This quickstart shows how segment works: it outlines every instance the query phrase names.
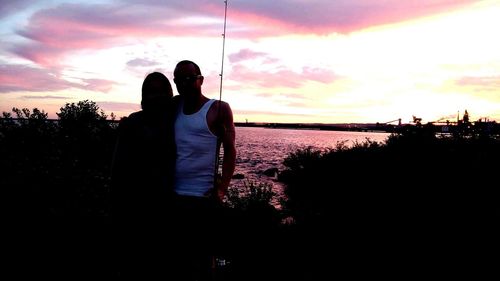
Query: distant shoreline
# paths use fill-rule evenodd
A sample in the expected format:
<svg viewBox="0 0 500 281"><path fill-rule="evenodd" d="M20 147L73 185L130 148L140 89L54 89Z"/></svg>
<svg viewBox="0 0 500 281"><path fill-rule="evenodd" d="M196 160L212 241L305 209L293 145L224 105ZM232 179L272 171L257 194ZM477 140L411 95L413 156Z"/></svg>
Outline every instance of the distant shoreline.
<svg viewBox="0 0 500 281"><path fill-rule="evenodd" d="M313 130L338 131L371 132L369 133L396 133L409 128L415 128L431 124L434 132L447 134L459 131L463 132L464 130L470 133L474 132L489 135L500 135L500 124L494 121L483 122L478 121L469 123L457 122L441 123L436 122L423 125L419 123L413 124L402 124L396 125L381 123L283 123L261 122L234 122L236 127L257 127L275 129ZM24 122L29 121L25 118L11 118L0 118L0 122L14 121L15 122ZM118 124L121 120L112 119L102 120L114 124ZM52 122L57 123L60 119L44 119L43 122Z"/></svg>
<svg viewBox="0 0 500 281"><path fill-rule="evenodd" d="M396 133L410 130L414 130L425 126L436 133L449 134L457 133L466 134L472 134L493 135L500 136L500 124L495 122L485 122L477 121L475 122L467 122L429 123L423 125L419 123L411 124L402 124L396 125L380 123L333 123L329 124L325 123L276 123L254 122L235 122L235 127L258 127L276 129L291 129L298 130L302 129L313 130L340 131L370 132L373 133Z"/></svg>
<svg viewBox="0 0 500 281"><path fill-rule="evenodd" d="M273 123L251 122L235 122L235 127L259 127L275 129L295 129L316 130L339 131L350 131L382 133L387 133L390 132L379 127L375 124L367 123L368 124L360 123L334 124L312 123Z"/></svg>
<svg viewBox="0 0 500 281"><path fill-rule="evenodd" d="M314 123L293 123L251 122L234 122L236 127L259 127L275 129L299 129L318 130L341 131L348 131L371 132L381 132L386 133L388 131L375 124L371 123L342 123L336 124ZM24 121L27 119L21 118L17 118L12 118L7 119L3 118L0 118L0 121L4 121L11 120L19 122L20 121ZM109 119L104 121L115 124L118 124L121 120ZM57 123L60 119L46 119L43 121Z"/></svg>

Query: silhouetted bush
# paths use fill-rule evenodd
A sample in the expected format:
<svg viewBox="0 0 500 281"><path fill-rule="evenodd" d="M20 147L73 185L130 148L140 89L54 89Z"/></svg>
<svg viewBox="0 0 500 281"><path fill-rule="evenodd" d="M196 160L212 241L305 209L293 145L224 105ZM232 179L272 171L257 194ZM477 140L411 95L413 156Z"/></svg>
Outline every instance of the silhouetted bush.
<svg viewBox="0 0 500 281"><path fill-rule="evenodd" d="M13 108L14 118L11 113L4 112L0 122L0 147L3 156L0 161L0 167L5 173L1 180L1 184L9 194L11 210L15 217L33 220L61 218L69 221L88 216L106 216L108 209L109 168L116 136L115 130L107 120L104 113L94 102L83 101L76 104L68 104L60 110L58 121L47 120L47 114L35 108L31 111L25 108L21 109Z"/></svg>
<svg viewBox="0 0 500 281"><path fill-rule="evenodd" d="M237 219L243 221L237 224L245 223L245 229L242 234L248 235L249 234L261 235L267 232L274 231L281 221L281 217L279 212L273 205L271 201L275 194L272 190L272 184L257 183L252 181L246 181L243 189L230 188L228 192L226 206L233 209L238 217ZM258 238L257 236L252 239Z"/></svg>
<svg viewBox="0 0 500 281"><path fill-rule="evenodd" d="M465 191L470 195L476 194L486 188L495 193L497 188L489 187L488 180L493 180L494 169L492 165L500 155L500 141L493 138L485 139L438 137L423 130L423 134L416 132L393 135L383 144L367 141L348 148L342 144L331 150L325 152L308 149L298 151L286 157L284 164L287 168L279 177L286 184L287 206L292 211L298 222L310 223L324 215L342 214L348 209L347 216L365 212L367 216L389 207L404 211L405 216L411 213L410 206L418 203L440 205L444 207L432 206L441 209L452 207L450 213L462 213L464 207L452 206L443 197L462 196ZM428 212L425 210L418 210L420 214ZM355 210L350 210L350 206L355 206ZM384 206L376 206L383 203Z"/></svg>
<svg viewBox="0 0 500 281"><path fill-rule="evenodd" d="M5 203L7 222L6 228L12 235L6 238L12 248L7 249L7 253L14 255L21 254L16 265L20 276L35 277L44 276L79 277L89 277L112 275L113 271L109 265L110 235L108 224L109 200L109 172L116 135L113 124L105 120L106 116L93 102L85 101L76 104L67 104L58 115L60 120L48 120L46 113L37 109L30 110L13 108L12 113L4 112L0 121L0 166L2 174L0 178L1 196Z"/></svg>
<svg viewBox="0 0 500 281"><path fill-rule="evenodd" d="M424 128L416 128L391 136L383 145L368 141L349 148L342 145L328 151L301 150L289 155L283 163L287 168L279 177L286 184L285 193L288 198L284 206L294 216L297 233L291 247L301 248L313 256L335 252L362 265L375 264L380 268L389 265L418 264L419 258L427 253L437 253L426 258L433 263L441 257L461 256L472 251L478 245L487 246L490 237L499 223L499 189L495 175L498 171L497 160L500 156L500 140L494 138L448 137L437 137ZM369 259L363 263L354 253L362 253ZM316 265L310 265L313 272L319 269ZM382 253L389 255L384 257L377 255Z"/></svg>
<svg viewBox="0 0 500 281"><path fill-rule="evenodd" d="M498 160L500 156L500 141L484 133L472 134L464 130L449 137L438 137L430 126L405 127L382 144L368 140L349 147L342 143L326 152L309 148L291 154L283 161L287 169L278 176L285 185L284 213L293 217L295 223L280 225L281 214L270 204L273 194L269 186L249 182L243 191L229 193L228 204L235 211L230 215L239 236L231 237L230 242L239 245L240 252L234 254L244 276L237 280L255 280L270 271L273 279L318 280L332 264L351 272L360 269L369 270L419 264L421 255L436 264L444 257L469 253L473 243L479 248L488 248L487 238L495 235L499 220ZM28 225L35 222L45 228L68 222L79 224L76 241L81 242L80 251L88 252L104 246L105 232L94 224L101 219L106 220L109 210L109 172L116 136L115 124L106 120L107 116L93 101L83 101L62 106L57 122L48 121L46 113L37 109L12 109L13 114L4 112L0 121L0 184L10 219L18 225ZM33 238L34 230L29 230L27 241ZM333 261L333 256L341 259Z"/></svg>
<svg viewBox="0 0 500 281"><path fill-rule="evenodd" d="M264 277L267 279L280 280L279 276L284 270L283 261L285 260L282 255L286 244L282 237L281 217L280 213L272 204L274 193L270 184L258 183L251 181L246 181L243 189L230 188L228 193L226 205L231 215L232 223L227 224L229 225L225 241L229 242L232 254L233 270L236 274L232 280L257 280Z"/></svg>

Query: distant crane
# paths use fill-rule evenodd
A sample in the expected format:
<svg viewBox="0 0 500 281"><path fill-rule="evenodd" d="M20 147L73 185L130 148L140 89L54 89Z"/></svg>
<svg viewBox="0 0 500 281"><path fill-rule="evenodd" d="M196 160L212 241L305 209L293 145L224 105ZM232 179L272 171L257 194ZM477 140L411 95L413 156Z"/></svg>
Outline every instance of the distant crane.
<svg viewBox="0 0 500 281"><path fill-rule="evenodd" d="M456 121L450 121L450 116L445 116L440 118L435 121L430 122L428 123L437 124L443 124L443 123L447 124L447 125L456 123Z"/></svg>
<svg viewBox="0 0 500 281"><path fill-rule="evenodd" d="M401 126L401 118L400 118L386 122L382 123L383 124L387 124L392 123L398 121L398 126Z"/></svg>
<svg viewBox="0 0 500 281"><path fill-rule="evenodd" d="M398 128L402 127L401 126L401 118L399 118L397 119L385 122L379 123L381 122L377 122L376 125L379 129L385 130L387 132L392 132ZM396 122L397 120L398 124L397 125L389 124L391 123Z"/></svg>
<svg viewBox="0 0 500 281"><path fill-rule="evenodd" d="M463 117L463 122L465 123L469 123L469 115L467 110L465 110Z"/></svg>
<svg viewBox="0 0 500 281"><path fill-rule="evenodd" d="M418 124L416 125L420 125L422 120L422 118L419 118L413 115L412 118L413 116L413 123Z"/></svg>

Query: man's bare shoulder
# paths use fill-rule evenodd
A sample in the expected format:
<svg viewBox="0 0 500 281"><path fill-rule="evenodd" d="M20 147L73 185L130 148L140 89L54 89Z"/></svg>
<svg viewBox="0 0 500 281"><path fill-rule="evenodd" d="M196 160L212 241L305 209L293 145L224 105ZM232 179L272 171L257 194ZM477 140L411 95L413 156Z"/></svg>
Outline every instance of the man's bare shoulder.
<svg viewBox="0 0 500 281"><path fill-rule="evenodd" d="M226 114L229 112L231 112L231 109L228 103L224 101L215 100L209 109L212 114Z"/></svg>
<svg viewBox="0 0 500 281"><path fill-rule="evenodd" d="M218 100L213 104L215 104L214 108L217 110L221 110L219 111L225 115L229 115L228 114L232 115L231 107L230 107L229 103L228 103L224 101L218 101Z"/></svg>

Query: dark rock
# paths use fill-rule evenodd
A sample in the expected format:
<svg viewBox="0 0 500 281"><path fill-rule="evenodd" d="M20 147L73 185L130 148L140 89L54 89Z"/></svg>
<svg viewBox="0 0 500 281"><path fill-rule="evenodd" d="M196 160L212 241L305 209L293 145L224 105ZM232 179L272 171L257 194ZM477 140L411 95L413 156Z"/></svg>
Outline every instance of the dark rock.
<svg viewBox="0 0 500 281"><path fill-rule="evenodd" d="M265 175L271 177L276 177L279 171L278 168L270 168L266 170L262 173Z"/></svg>
<svg viewBox="0 0 500 281"><path fill-rule="evenodd" d="M232 177L232 179L244 179L245 177L245 175L240 173L236 173L238 174L234 174Z"/></svg>

